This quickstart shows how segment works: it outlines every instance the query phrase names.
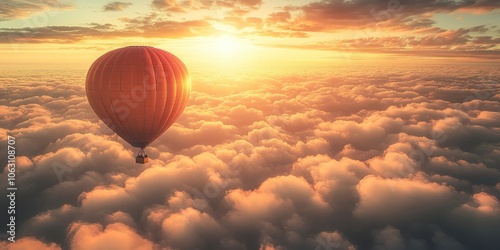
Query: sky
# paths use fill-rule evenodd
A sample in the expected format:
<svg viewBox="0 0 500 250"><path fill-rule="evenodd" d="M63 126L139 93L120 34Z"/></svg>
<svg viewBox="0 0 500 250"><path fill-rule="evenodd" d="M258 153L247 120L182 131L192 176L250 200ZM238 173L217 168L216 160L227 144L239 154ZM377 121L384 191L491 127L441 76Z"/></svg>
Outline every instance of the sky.
<svg viewBox="0 0 500 250"><path fill-rule="evenodd" d="M79 250L182 250L187 249L304 250L495 249L500 245L500 143L499 1L440 1L397 1L393 0L309 1L210 0L198 1L155 0L118 2L53 0L31 1L0 1L0 146L8 145L8 135L16 137L16 243L6 240L8 167L3 160L0 175L0 249ZM151 161L144 165L134 163L137 150L110 130L95 114L86 97L85 82L88 69L97 58L108 51L128 45L149 45L171 52L185 63L190 73L192 92L184 112L169 129L146 149ZM0 158L7 159L7 150L0 150Z"/></svg>
<svg viewBox="0 0 500 250"><path fill-rule="evenodd" d="M28 60L31 66L52 65L83 67L90 63L99 55L113 48L129 45L146 44L172 51L194 67L202 67L213 62L212 57L224 58L228 61L253 64L274 61L342 62L352 60L374 60L385 61L389 58L404 62L413 59L437 62L436 57L446 61L499 61L500 21L499 2L494 0L448 0L442 1L428 0L422 1L400 0L327 0L323 1L289 0L264 1L260 0L206 0L200 1L180 0L124 1L45 0L37 1L11 0L0 3L0 49L3 55L0 63L6 67L23 67Z"/></svg>

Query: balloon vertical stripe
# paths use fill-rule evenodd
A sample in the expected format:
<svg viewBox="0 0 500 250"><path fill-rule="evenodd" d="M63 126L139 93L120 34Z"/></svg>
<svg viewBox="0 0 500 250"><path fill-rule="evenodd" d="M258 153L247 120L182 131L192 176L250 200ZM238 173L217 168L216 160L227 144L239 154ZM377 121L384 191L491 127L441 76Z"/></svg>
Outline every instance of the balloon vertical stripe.
<svg viewBox="0 0 500 250"><path fill-rule="evenodd" d="M103 55L94 62L87 73L86 84L86 93L90 105L99 118L118 135L134 147L145 148L170 127L184 110L191 90L191 83L186 66L176 57L172 54L156 48L141 46L130 46L111 51Z"/></svg>

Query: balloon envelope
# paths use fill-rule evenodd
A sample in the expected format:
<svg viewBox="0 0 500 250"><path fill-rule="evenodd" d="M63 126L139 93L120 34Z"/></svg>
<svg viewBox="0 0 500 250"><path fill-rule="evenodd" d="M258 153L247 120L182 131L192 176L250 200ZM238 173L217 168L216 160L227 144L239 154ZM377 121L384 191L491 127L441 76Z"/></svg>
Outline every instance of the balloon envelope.
<svg viewBox="0 0 500 250"><path fill-rule="evenodd" d="M170 53L160 49L146 46L130 46L108 52L100 57L91 65L86 78L86 95L91 106L99 118L118 135L133 146L143 149L169 128L181 114L187 103L191 89L191 83L187 69L180 59Z"/></svg>

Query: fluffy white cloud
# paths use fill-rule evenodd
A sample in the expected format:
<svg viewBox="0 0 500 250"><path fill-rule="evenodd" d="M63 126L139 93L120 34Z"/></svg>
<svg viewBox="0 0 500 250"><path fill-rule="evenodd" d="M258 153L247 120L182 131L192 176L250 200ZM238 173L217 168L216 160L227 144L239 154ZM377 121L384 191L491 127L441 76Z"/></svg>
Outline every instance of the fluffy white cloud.
<svg viewBox="0 0 500 250"><path fill-rule="evenodd" d="M31 237L27 237L18 240L14 243L10 244L6 242L0 242L0 247L2 247L2 249L11 250L22 250L30 249L51 250L61 250L61 249L57 244L51 243L47 244L37 239Z"/></svg>
<svg viewBox="0 0 500 250"><path fill-rule="evenodd" d="M496 232L500 231L500 150L500 99L494 86L466 84L470 81L481 84L482 71L492 69L477 67L463 72L400 68L392 69L390 74L376 69L339 71L338 75L294 76L255 76L242 79L198 75L199 79L187 109L173 126L147 149L152 161L146 165L134 164L134 150L96 118L86 100L83 86L66 82L81 82L85 74L72 72L34 78L20 75L0 80L0 110L5 118L0 121L0 143L6 144L7 134L17 137L17 180L19 191L18 241L13 244L2 241L0 247L8 249L102 249L280 249L491 249L500 244ZM0 177L6 180L8 172L4 167ZM0 195L5 195L6 185L2 181ZM0 156L6 158L6 152L1 151Z"/></svg>
<svg viewBox="0 0 500 250"><path fill-rule="evenodd" d="M94 224L87 224L75 222L69 228L69 233L71 240L70 245L72 249L78 250L93 249L98 250L111 249L116 250L120 249L127 250L131 250L135 249L142 250L151 250L155 248L154 244L151 242L142 238L132 229L124 224L118 223L109 224L104 229L102 225Z"/></svg>

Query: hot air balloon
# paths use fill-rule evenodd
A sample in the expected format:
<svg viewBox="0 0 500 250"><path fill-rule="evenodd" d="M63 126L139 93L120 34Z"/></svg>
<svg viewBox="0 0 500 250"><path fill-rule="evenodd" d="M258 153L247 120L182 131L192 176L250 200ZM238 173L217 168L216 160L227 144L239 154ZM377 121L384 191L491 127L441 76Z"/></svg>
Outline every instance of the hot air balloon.
<svg viewBox="0 0 500 250"><path fill-rule="evenodd" d="M170 127L181 114L186 106L191 89L191 83L187 68L180 59L168 52L157 48L146 46L130 46L110 51L101 56L91 65L86 77L86 94L90 105L99 118L112 130L131 145L140 149L136 159L137 163L148 163L148 157L144 150L150 144Z"/></svg>

